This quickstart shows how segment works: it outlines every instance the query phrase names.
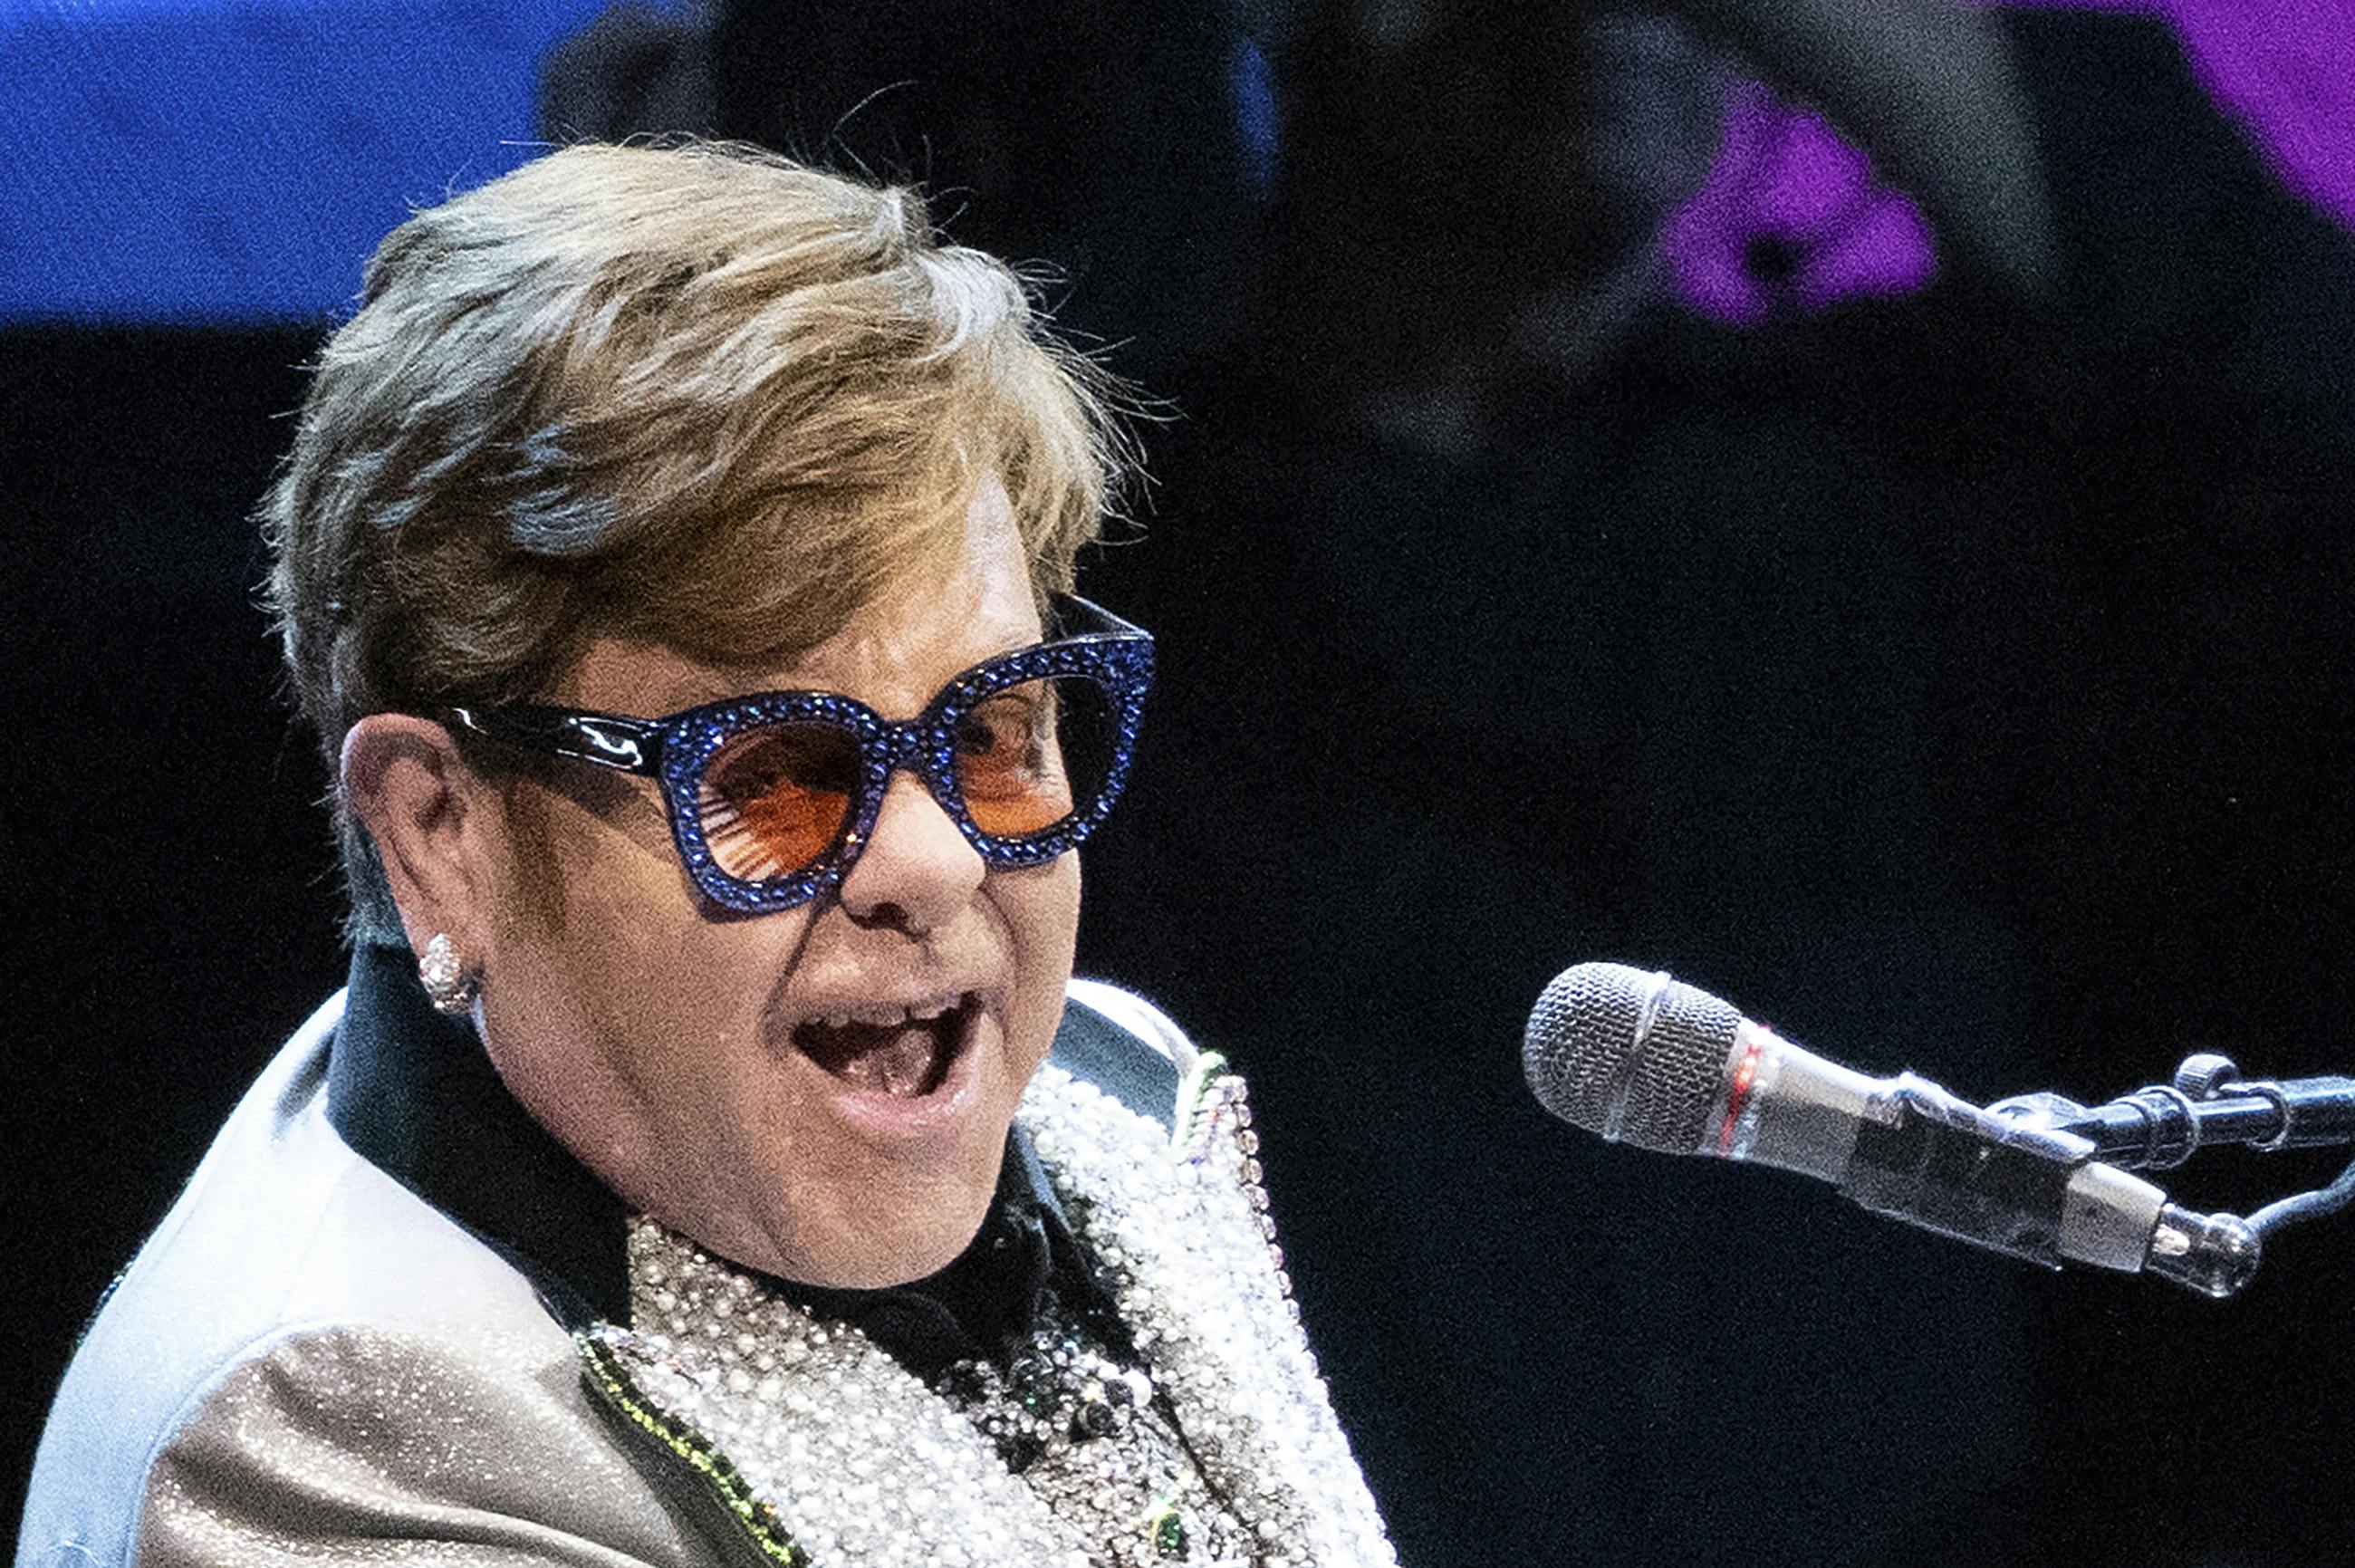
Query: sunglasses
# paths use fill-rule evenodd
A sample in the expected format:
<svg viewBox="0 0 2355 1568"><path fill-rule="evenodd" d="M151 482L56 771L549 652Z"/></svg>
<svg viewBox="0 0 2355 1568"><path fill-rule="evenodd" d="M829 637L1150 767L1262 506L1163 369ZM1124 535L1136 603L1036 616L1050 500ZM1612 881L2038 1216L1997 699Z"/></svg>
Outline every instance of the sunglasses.
<svg viewBox="0 0 2355 1568"><path fill-rule="evenodd" d="M714 904L740 914L790 910L840 885L871 834L893 773L911 770L989 867L1007 869L1050 861L1079 845L1107 815L1124 786L1154 665L1151 635L1083 600L1060 594L1050 599L1056 638L987 660L956 676L914 720L892 722L854 699L826 692L774 691L724 699L655 720L520 704L485 709L453 709L448 716L462 728L518 750L603 766L659 781L679 856L699 890Z"/></svg>

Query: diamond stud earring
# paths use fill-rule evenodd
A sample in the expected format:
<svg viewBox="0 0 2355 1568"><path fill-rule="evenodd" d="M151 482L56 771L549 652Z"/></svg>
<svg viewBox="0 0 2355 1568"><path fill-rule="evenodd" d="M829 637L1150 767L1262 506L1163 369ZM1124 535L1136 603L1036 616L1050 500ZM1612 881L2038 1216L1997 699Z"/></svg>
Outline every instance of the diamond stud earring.
<svg viewBox="0 0 2355 1568"><path fill-rule="evenodd" d="M434 1008L446 1015L462 1015L470 1010L480 989L479 977L464 967L447 933L437 933L431 938L418 964L419 977Z"/></svg>

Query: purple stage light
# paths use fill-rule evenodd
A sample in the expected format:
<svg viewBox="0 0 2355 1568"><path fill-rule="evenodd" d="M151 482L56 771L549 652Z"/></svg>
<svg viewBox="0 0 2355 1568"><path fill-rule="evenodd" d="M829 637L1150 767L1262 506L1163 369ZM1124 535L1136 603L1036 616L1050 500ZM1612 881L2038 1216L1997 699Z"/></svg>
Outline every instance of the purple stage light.
<svg viewBox="0 0 2355 1568"><path fill-rule="evenodd" d="M1929 226L1909 197L1876 178L1868 157L1812 111L1791 105L1753 81L1734 89L1718 155L1701 188L1669 218L1662 238L1675 298L1699 314L1737 325L1753 325L1852 298L1902 294L1920 289L1934 276L1938 261Z"/></svg>

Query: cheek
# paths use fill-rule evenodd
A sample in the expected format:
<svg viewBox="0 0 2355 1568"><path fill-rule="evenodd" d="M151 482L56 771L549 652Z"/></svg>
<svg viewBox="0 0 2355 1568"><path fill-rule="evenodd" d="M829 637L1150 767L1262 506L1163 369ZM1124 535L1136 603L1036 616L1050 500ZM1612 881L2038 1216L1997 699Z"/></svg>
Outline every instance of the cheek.
<svg viewBox="0 0 2355 1568"><path fill-rule="evenodd" d="M1045 1058L1061 1017L1065 985L1071 974L1081 901L1082 880L1078 855L1068 854L1047 865L1018 871L996 873L991 897L1011 941L1018 989L1013 1049L1030 1067Z"/></svg>
<svg viewBox="0 0 2355 1568"><path fill-rule="evenodd" d="M741 926L650 912L575 883L568 897L568 926L532 940L521 985L485 996L485 1019L501 1074L534 1117L613 1188L637 1207L703 1221L717 1206L710 1194L729 1189L764 1156L796 1147L798 1111L783 1093L762 1025L783 963L765 940L789 941L803 922L782 915ZM763 939L760 951L749 951L748 934Z"/></svg>
<svg viewBox="0 0 2355 1568"><path fill-rule="evenodd" d="M653 1114L722 1095L730 1067L760 1050L760 1023L807 919L794 913L742 922L709 919L677 863L658 813L639 811L622 823L526 786L510 815L516 827L500 944L509 994L503 1011L532 1037L535 1055L625 1084ZM486 975L486 991L499 989L496 973Z"/></svg>
<svg viewBox="0 0 2355 1568"><path fill-rule="evenodd" d="M578 796L529 780L518 780L503 791L499 802L506 854L499 869L502 907L516 929L544 939L563 940L614 924L617 912L668 911L676 906L693 913L695 893L670 845L666 816L658 799L642 783L589 769L601 776L581 782L600 787Z"/></svg>

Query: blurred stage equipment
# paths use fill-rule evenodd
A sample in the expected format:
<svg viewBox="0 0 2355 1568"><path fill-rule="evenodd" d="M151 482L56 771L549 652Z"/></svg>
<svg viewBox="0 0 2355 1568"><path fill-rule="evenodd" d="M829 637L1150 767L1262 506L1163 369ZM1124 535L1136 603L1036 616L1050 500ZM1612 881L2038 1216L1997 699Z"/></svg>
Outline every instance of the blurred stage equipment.
<svg viewBox="0 0 2355 1568"><path fill-rule="evenodd" d="M1994 293L2045 298L2058 270L2038 133L1998 20L1951 0L1683 0L1528 7L1504 0L1367 5L1359 0L1178 0L1152 20L1063 0L1010 14L980 0L883 0L856 8L698 0L682 13L623 0L554 55L544 78L543 126L555 137L715 130L815 159L922 183L963 240L1051 267L1051 299L1065 327L1123 345L1122 368L1156 391L1173 392L1188 368L1216 374L1298 326L1284 316L1339 310L1334 332L1295 351L1343 366L1367 339L1398 341L1371 372L1412 382L1483 321L1513 321L1572 379L1613 342L1652 283L1647 264L1665 219L1710 167L1729 69L1818 110L1927 212L1947 263ZM1305 292L1267 282L1295 250L1314 257Z"/></svg>
<svg viewBox="0 0 2355 1568"><path fill-rule="evenodd" d="M2060 266L2041 151L2021 82L1993 16L1982 8L1942 0L1670 0L1659 6L1707 41L1743 56L1778 87L1814 101L1830 121L1870 153L1881 172L1929 208L1938 233L1985 275L2030 297L2045 297L2057 283Z"/></svg>
<svg viewBox="0 0 2355 1568"><path fill-rule="evenodd" d="M2187 1211L2126 1166L2173 1167L2206 1143L2243 1143L2263 1149L2355 1143L2355 1078L2243 1081L2225 1057L2192 1056L2169 1086L2147 1088L2093 1110L2049 1093L2016 1097L1982 1109L1913 1074L1872 1078L1796 1047L1714 997L1660 974L1610 963L1586 963L1557 976L1529 1015L1523 1066L1536 1096L1552 1114L1606 1138L1670 1154L1700 1154L1779 1167L1831 1181L1862 1208L2055 1269L2067 1263L2156 1275L2218 1299L2236 1294L2254 1274L2264 1237L2287 1223L2340 1209L2355 1197L2355 1164L2328 1187L2271 1204L2248 1218Z"/></svg>

